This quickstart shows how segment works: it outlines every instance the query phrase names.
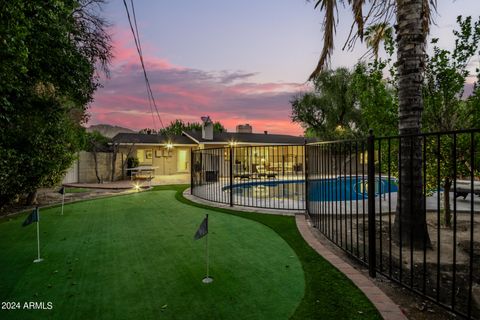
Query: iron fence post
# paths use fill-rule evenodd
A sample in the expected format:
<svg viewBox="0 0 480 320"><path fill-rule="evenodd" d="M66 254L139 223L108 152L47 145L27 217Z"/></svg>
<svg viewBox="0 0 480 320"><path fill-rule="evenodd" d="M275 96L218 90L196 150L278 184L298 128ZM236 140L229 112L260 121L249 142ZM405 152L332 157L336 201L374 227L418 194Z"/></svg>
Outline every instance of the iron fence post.
<svg viewBox="0 0 480 320"><path fill-rule="evenodd" d="M304 169L305 189L305 195L304 199L305 203L305 208L307 216L309 216L309 194L308 189L309 191L308 184L308 161L309 159L307 153L307 141L305 138L303 149L304 147Z"/></svg>
<svg viewBox="0 0 480 320"><path fill-rule="evenodd" d="M230 146L229 151L230 156L229 161L230 159L229 166L229 183L230 199L229 204L230 202L230 207L233 207L233 148L234 147Z"/></svg>
<svg viewBox="0 0 480 320"><path fill-rule="evenodd" d="M190 165L191 177L190 182L191 186L190 190L191 195L193 195L194 181L194 168L193 149L190 149Z"/></svg>
<svg viewBox="0 0 480 320"><path fill-rule="evenodd" d="M375 151L374 153L375 145L375 138L373 134L373 130L369 129L369 135L367 139L367 150L368 162L367 166L368 198L368 253L368 257L369 275L374 278L376 275L376 240L375 207Z"/></svg>

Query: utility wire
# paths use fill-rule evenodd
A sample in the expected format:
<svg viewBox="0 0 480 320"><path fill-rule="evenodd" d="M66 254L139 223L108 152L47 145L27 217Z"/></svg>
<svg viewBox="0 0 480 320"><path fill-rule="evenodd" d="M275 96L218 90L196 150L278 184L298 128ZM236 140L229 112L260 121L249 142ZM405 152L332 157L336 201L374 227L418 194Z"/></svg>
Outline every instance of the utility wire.
<svg viewBox="0 0 480 320"><path fill-rule="evenodd" d="M143 52L142 50L140 38L137 25L136 16L133 0L131 0L131 4L135 29L134 40L136 36L136 40L138 44L139 57L143 57ZM157 129L154 112L153 111L152 99L150 95L150 92L147 86L147 96L150 110L152 118L153 126L153 127L156 131ZM128 16L128 11L127 14Z"/></svg>
<svg viewBox="0 0 480 320"><path fill-rule="evenodd" d="M134 39L135 44L140 60L142 68L147 89L147 93L152 114L152 118L154 119L152 105L154 106L156 113L162 129L164 129L163 121L162 120L157 106L155 101L146 70L143 57L137 25L133 0L131 0L132 12L133 12L134 24L132 22L129 9L126 0L123 0L124 5L126 10L127 16L132 34ZM154 121L154 127L155 125L155 119ZM135 29L134 27L135 24Z"/></svg>

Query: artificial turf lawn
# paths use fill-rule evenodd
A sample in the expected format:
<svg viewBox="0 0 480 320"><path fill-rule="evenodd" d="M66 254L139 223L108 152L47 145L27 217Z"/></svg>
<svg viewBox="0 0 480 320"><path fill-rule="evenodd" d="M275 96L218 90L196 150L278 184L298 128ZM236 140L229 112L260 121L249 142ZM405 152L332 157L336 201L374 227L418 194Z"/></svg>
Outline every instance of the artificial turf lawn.
<svg viewBox="0 0 480 320"><path fill-rule="evenodd" d="M0 224L0 273L5 281L0 282L0 301L41 301L54 303L54 310L0 311L0 319L37 319L41 318L78 319L284 319L293 314L304 293L304 279L300 262L291 248L272 230L256 222L190 206L175 200L175 190L139 193L123 196L82 202L66 206L62 217L58 208L41 210L41 230L43 263L32 264L36 249L34 224L23 229L20 225L25 215ZM204 240L194 241L193 236L205 213L210 213L210 235L211 274L216 281L206 286L201 281L205 274Z"/></svg>
<svg viewBox="0 0 480 320"><path fill-rule="evenodd" d="M379 315L370 303L356 287L308 246L297 231L293 217L287 217L238 212L195 205L181 196L182 186L156 188L156 191L82 202L65 206L65 216L59 216L58 208L41 210L42 250L45 261L39 264L32 263L35 253L35 226L20 228L25 214L0 224L0 301L52 301L54 310L5 311L0 309L0 319L36 319L41 318L74 319L285 319L380 319ZM204 274L204 240L193 241L192 236L206 212L210 214L211 274L216 280L210 285L201 284Z"/></svg>
<svg viewBox="0 0 480 320"><path fill-rule="evenodd" d="M213 208L190 201L182 196L183 192L188 186L159 186L155 190L173 188L177 190L176 198L181 202L195 206L246 218L263 224L269 227L279 234L292 248L301 261L304 272L306 286L304 296L300 304L290 319L382 319L379 313L361 291L346 277L312 249L304 240L297 228L294 217L286 216L279 216L268 214L261 214L250 212L243 212L220 208Z"/></svg>

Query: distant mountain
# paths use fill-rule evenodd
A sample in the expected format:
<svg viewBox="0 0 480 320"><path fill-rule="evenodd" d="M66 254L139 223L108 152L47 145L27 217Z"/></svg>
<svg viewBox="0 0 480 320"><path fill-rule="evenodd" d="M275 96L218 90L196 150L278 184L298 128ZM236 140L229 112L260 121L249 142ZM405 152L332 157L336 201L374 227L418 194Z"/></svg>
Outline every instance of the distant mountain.
<svg viewBox="0 0 480 320"><path fill-rule="evenodd" d="M98 132L104 136L108 138L112 138L119 133L131 133L136 132L130 129L118 126L116 126L105 124L100 124L96 125L93 125L86 129L88 133L89 132L97 131Z"/></svg>

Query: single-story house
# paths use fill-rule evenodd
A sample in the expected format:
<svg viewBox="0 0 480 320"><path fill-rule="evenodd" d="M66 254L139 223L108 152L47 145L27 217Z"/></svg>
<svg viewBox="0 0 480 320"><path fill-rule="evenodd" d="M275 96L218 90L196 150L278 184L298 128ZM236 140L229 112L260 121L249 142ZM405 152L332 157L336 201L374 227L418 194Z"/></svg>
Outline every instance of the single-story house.
<svg viewBox="0 0 480 320"><path fill-rule="evenodd" d="M196 148L197 144L187 137L182 135L177 135L169 137L164 135L152 134L126 133L119 133L112 139L112 143L118 146L120 153L126 155L126 158L132 157L138 159L138 165L144 167L152 166L155 176L190 173L190 153L192 148Z"/></svg>
<svg viewBox="0 0 480 320"><path fill-rule="evenodd" d="M202 130L181 132L183 134L170 136L155 134L144 134L129 132L118 133L111 139L111 152L98 153L95 158L92 153L81 151L77 160L67 173L64 179L63 183L93 183L98 181L99 177L101 181L110 181L113 174L114 180L127 179L132 173L140 176L144 173L155 180L174 183L189 183L192 163L197 166L210 166L221 167L218 173L223 176L229 172L230 164L230 153L226 147L234 147L232 168L236 176L252 173L279 175L304 172L304 137L298 136L263 133L254 133L250 124L238 125L235 132L214 132L212 122L209 117L202 117ZM191 161L192 150L205 149L212 150L205 156L210 159L195 159ZM136 172L127 167L127 158L134 158L138 160Z"/></svg>
<svg viewBox="0 0 480 320"><path fill-rule="evenodd" d="M305 143L305 138L300 136L284 135L264 133L253 133L252 127L248 124L237 126L236 132L214 132L212 122L209 117L203 117L202 131L186 131L179 135L170 136L154 134L122 133L117 134L111 141L119 147L119 152L129 157L137 158L140 166L145 167L151 166L155 177L161 180L162 176L191 174L191 150L202 149L216 149L231 146L249 146L249 148L235 148L233 168L235 172L260 171L276 172L281 175L287 172L303 172L304 159L304 149L300 146ZM216 153L216 161L229 162L229 153L222 151L221 157ZM221 167L227 167L223 163Z"/></svg>

